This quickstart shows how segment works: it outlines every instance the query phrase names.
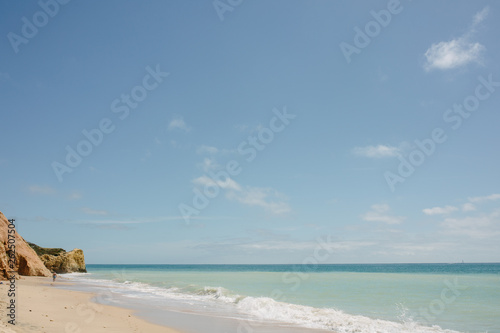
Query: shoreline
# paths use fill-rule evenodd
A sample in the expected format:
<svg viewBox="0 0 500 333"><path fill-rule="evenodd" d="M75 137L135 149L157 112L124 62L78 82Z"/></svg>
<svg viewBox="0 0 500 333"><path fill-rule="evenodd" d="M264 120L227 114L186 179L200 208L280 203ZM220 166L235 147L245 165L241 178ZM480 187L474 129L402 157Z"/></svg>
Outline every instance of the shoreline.
<svg viewBox="0 0 500 333"><path fill-rule="evenodd" d="M0 286L0 331L7 333L15 332L22 333L43 333L62 332L69 333L92 332L122 332L181 333L180 331L164 326L151 323L136 315L134 310L108 305L99 304L91 300L97 295L90 293L58 288L57 285L72 285L67 282L58 279L54 284L49 277L38 277L22 276L20 280L16 280L16 320L14 325L8 323L7 306L10 299L8 295L9 283L5 280Z"/></svg>
<svg viewBox="0 0 500 333"><path fill-rule="evenodd" d="M86 291L78 288L79 284L77 281L65 282L58 282L57 289L81 292L92 295L91 302L96 306L98 306L110 304L108 298L119 300L119 304L110 305L121 309L125 309L132 312L136 317L150 323L158 325L162 328L168 327L170 331L161 330L161 332L191 333L200 332L209 333L232 332L273 333L314 333L327 332L323 329L315 329L281 321L244 318L237 318L227 313L215 315L208 313L199 312L193 309L188 309L183 306L173 305L165 306L131 301L118 294L109 293L109 287L104 291Z"/></svg>
<svg viewBox="0 0 500 333"><path fill-rule="evenodd" d="M149 313L133 308L132 304L124 307L100 303L98 293L70 289L78 284L65 281L59 276L55 283L51 277L44 277L22 276L20 280L16 280L16 316L15 325L8 324L7 312L9 283L4 279L0 285L0 333L51 333L55 332L74 333L94 332L101 333L107 332L120 333L177 333L200 332L236 332L249 330L256 333L313 333L326 331L275 323L253 323L232 318L224 318L173 310L164 310L160 318Z"/></svg>

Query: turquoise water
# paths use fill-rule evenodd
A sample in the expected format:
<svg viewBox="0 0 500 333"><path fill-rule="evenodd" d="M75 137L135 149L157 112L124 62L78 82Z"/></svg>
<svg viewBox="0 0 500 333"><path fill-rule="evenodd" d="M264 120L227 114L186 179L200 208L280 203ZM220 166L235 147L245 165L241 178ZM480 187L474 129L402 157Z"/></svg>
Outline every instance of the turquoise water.
<svg viewBox="0 0 500 333"><path fill-rule="evenodd" d="M443 332L450 330L461 332L500 332L500 264L386 264L382 265L324 265L310 266L288 265L87 265L89 274L69 274L68 277L80 282L79 286L97 290L110 290L115 303L144 304L155 305L158 312L162 305L194 312L250 320L288 323L297 326L349 333L355 332Z"/></svg>

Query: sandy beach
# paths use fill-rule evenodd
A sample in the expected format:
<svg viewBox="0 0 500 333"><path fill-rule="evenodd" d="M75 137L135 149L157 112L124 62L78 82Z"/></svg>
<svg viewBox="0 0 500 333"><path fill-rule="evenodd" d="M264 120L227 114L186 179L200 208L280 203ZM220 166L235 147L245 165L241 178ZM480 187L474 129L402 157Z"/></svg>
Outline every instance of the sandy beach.
<svg viewBox="0 0 500 333"><path fill-rule="evenodd" d="M7 322L9 320L7 307L10 301L8 294L9 286L8 280L3 282L0 286L0 315L1 321L0 332L45 333L62 332L69 333L92 332L147 332L180 333L178 331L162 326L149 323L135 316L131 310L110 306L97 304L91 301L93 294L59 289L53 285L64 284L64 280L60 280L53 283L51 278L43 277L23 277L16 281L16 326L12 325Z"/></svg>

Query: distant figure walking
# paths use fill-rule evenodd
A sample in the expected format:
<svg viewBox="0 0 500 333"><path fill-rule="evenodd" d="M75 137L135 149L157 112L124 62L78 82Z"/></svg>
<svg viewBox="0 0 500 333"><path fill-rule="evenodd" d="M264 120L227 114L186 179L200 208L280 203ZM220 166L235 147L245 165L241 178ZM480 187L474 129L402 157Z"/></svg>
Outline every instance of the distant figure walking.
<svg viewBox="0 0 500 333"><path fill-rule="evenodd" d="M53 282L55 282L57 275L54 271L53 273L53 277L52 275L53 279Z"/></svg>

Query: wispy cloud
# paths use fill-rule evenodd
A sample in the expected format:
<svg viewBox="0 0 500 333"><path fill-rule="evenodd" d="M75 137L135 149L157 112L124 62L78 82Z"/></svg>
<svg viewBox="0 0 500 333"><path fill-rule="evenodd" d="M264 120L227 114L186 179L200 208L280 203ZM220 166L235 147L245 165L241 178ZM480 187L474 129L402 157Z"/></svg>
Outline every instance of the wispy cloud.
<svg viewBox="0 0 500 333"><path fill-rule="evenodd" d="M109 212L105 210L96 210L86 207L82 207L81 209L85 214L92 215L99 215L104 216L109 214Z"/></svg>
<svg viewBox="0 0 500 333"><path fill-rule="evenodd" d="M445 70L461 67L473 62L481 64L482 56L486 49L481 43L471 41L472 37L476 30L476 26L482 22L486 17L489 11L489 7L486 7L474 16L472 24L468 31L458 38L447 41L443 41L432 44L428 50L424 54L426 61L424 64L424 68L426 71L430 71L434 69Z"/></svg>
<svg viewBox="0 0 500 333"><path fill-rule="evenodd" d="M458 210L458 208L454 206L448 206L450 205L443 207L435 207L431 208L423 209L423 212L427 215L442 215L449 214L453 212Z"/></svg>
<svg viewBox="0 0 500 333"><path fill-rule="evenodd" d="M476 210L476 206L471 203L464 203L462 207L462 211L467 212L474 211Z"/></svg>
<svg viewBox="0 0 500 333"><path fill-rule="evenodd" d="M427 215L446 215L457 211L461 209L462 212L472 212L477 210L476 205L486 202L494 201L496 200L500 200L500 194L490 194L492 195L473 197L469 197L467 202L458 207L454 206L447 205L443 207L438 207L428 208L421 210Z"/></svg>
<svg viewBox="0 0 500 333"><path fill-rule="evenodd" d="M436 69L445 70L463 66L473 62L480 63L480 60L485 48L481 43L471 43L463 38L459 38L446 42L441 42L434 44L424 53L427 61L424 66L426 71L430 71Z"/></svg>
<svg viewBox="0 0 500 333"><path fill-rule="evenodd" d="M352 151L353 154L360 156L371 158L375 158L394 157L400 155L400 149L396 147L385 145L376 145L378 146L355 147Z"/></svg>
<svg viewBox="0 0 500 333"><path fill-rule="evenodd" d="M170 121L167 128L169 131L176 130L180 130L185 132L189 132L191 129L185 122L182 117L176 117Z"/></svg>
<svg viewBox="0 0 500 333"><path fill-rule="evenodd" d="M67 195L67 199L70 200L78 200L82 198L83 197L81 193L77 191L75 191L71 192L71 193Z"/></svg>
<svg viewBox="0 0 500 333"><path fill-rule="evenodd" d="M255 207L260 207L275 215L283 215L290 212L291 208L287 202L286 196L271 188L253 187L248 186L244 187L229 177L222 181L220 180L215 180L205 175L197 178L192 181L195 186L204 187L214 186L225 191L226 198L230 200L236 201L248 206Z"/></svg>
<svg viewBox="0 0 500 333"><path fill-rule="evenodd" d="M53 195L66 200L78 200L82 198L82 194L78 191L74 191L67 193L62 192L55 189L49 186L32 185L28 187L29 194L30 193L34 195L42 195L51 196Z"/></svg>
<svg viewBox="0 0 500 333"><path fill-rule="evenodd" d="M385 204L376 204L371 206L371 210L361 216L364 221L377 222L382 222L388 224L398 224L402 223L405 219L405 217L399 216L394 216L389 214L390 210L389 205Z"/></svg>
<svg viewBox="0 0 500 333"><path fill-rule="evenodd" d="M377 73L378 78L379 82L384 83L382 82L386 82L389 78L389 77L379 66Z"/></svg>
<svg viewBox="0 0 500 333"><path fill-rule="evenodd" d="M113 224L120 225L118 224L130 225L134 224L155 223L174 221L178 221L181 222L185 220L185 217L181 216L161 216L157 217L143 217L124 219L110 219L88 220L76 221L76 223L83 224ZM230 219L234 221L235 217L223 216L210 217L202 216L194 216L190 219L197 220L215 220Z"/></svg>
<svg viewBox="0 0 500 333"><path fill-rule="evenodd" d="M500 194L491 194L491 195L479 197L472 197L468 198L469 201L475 203L480 203L490 201L500 200Z"/></svg>
<svg viewBox="0 0 500 333"><path fill-rule="evenodd" d="M48 186L43 186L33 185L28 188L28 189L30 193L35 194L47 195L51 195L56 193L56 190Z"/></svg>
<svg viewBox="0 0 500 333"><path fill-rule="evenodd" d="M441 224L444 233L455 235L461 235L477 239L482 239L500 236L500 216L499 212L494 212L488 215L459 218L447 218Z"/></svg>
<svg viewBox="0 0 500 333"><path fill-rule="evenodd" d="M485 202L500 200L500 194L492 194L487 196L469 197L467 202L459 206L452 206L436 207L428 209L424 209L423 212L428 215L447 215L456 211L457 217L446 217L440 224L442 233L451 236L462 236L477 239L485 239L500 236L500 212L497 208L492 212L486 212L483 210L478 210L478 205Z"/></svg>
<svg viewBox="0 0 500 333"><path fill-rule="evenodd" d="M472 29L476 29L474 28L485 19L489 13L489 6L487 6L474 15Z"/></svg>
<svg viewBox="0 0 500 333"><path fill-rule="evenodd" d="M86 224L133 224L150 223L157 222L159 221L154 221L143 219L133 219L129 220L121 219L112 219L108 220L100 220L84 221L81 223Z"/></svg>
<svg viewBox="0 0 500 333"><path fill-rule="evenodd" d="M196 152L201 155L206 154L215 154L219 152L219 148L218 150L216 147L205 145L201 145L203 146L198 147Z"/></svg>
<svg viewBox="0 0 500 333"><path fill-rule="evenodd" d="M240 185L232 179L228 177L227 177L225 181L216 181L205 175L192 180L194 181L192 182L197 185L204 186L217 186L223 189L238 191L242 191L242 189Z"/></svg>
<svg viewBox="0 0 500 333"><path fill-rule="evenodd" d="M256 125L239 124L234 126L234 127L238 132L247 133L255 133L261 131L265 126L262 124L260 123Z"/></svg>
<svg viewBox="0 0 500 333"><path fill-rule="evenodd" d="M290 212L291 208L286 201L286 197L282 194L271 188L248 187L239 191L228 192L228 198L236 200L245 205L250 206L255 206L263 208L273 214L278 215L282 215Z"/></svg>
<svg viewBox="0 0 500 333"><path fill-rule="evenodd" d="M206 173L210 171L213 171L221 167L220 166L216 161L215 158L211 157L209 158L204 158L203 162L199 164L198 163L198 167Z"/></svg>
<svg viewBox="0 0 500 333"><path fill-rule="evenodd" d="M293 250L314 250L318 248L318 241L306 241L286 240L281 241L272 241L252 242L238 245L239 247L248 249L263 250L284 250L288 251ZM328 246L331 250L336 251L349 251L369 246L376 244L372 242L354 241L343 241L341 242L337 242L329 243Z"/></svg>

